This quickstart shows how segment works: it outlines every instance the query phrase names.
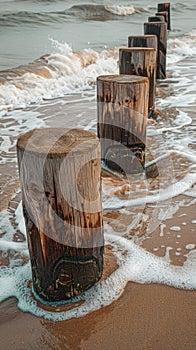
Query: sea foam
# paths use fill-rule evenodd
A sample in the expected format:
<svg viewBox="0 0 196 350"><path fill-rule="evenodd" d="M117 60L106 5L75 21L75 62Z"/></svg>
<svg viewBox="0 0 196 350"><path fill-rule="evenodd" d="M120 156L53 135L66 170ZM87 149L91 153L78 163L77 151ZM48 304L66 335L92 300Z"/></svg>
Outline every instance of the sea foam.
<svg viewBox="0 0 196 350"><path fill-rule="evenodd" d="M137 12L136 7L135 9L133 5L125 6L111 5L113 6L105 6L105 8L107 11L112 13L116 15L123 16L127 16L132 14L136 12Z"/></svg>
<svg viewBox="0 0 196 350"><path fill-rule="evenodd" d="M19 75L0 85L0 111L1 115L8 110L16 108L23 108L28 105L34 103L39 103L47 99L51 99L64 96L71 93L75 93L95 88L96 80L97 76L107 74L118 74L118 49L114 49L104 50L100 52L91 49L87 49L77 52L73 52L71 46L66 43L56 41L50 38L53 48L53 53L44 56L36 62L37 66L32 73L32 69L28 72L28 67L20 68L22 75ZM176 77L179 78L178 69L175 63L185 57L192 57L195 53L195 30L179 38L172 38L168 40L168 51L167 60L169 69L176 73ZM184 86L185 90L177 105L181 105L184 97L184 105L187 101L194 102L193 90L189 91L188 97L186 94L187 89L190 89L189 79L183 78L180 75L179 88ZM170 100L174 99L171 95ZM111 7L115 9L119 7Z"/></svg>
<svg viewBox="0 0 196 350"><path fill-rule="evenodd" d="M59 43L55 40L51 40L55 51L49 55L44 57L40 63L40 66L33 73L28 71L28 67L26 73L12 79L12 80L0 85L0 111L4 112L11 109L24 107L32 103L39 103L46 99L51 99L64 96L65 95L79 92L94 88L97 76L99 75L117 73L118 70L117 63L118 50L105 50L99 53L91 49L87 49L79 52L74 53L70 46L66 43Z"/></svg>
<svg viewBox="0 0 196 350"><path fill-rule="evenodd" d="M83 304L65 312L55 312L47 311L37 305L36 301L32 296L28 281L32 278L29 263L22 267L13 269L3 269L1 273L0 280L2 286L0 294L0 301L9 297L14 296L18 299L18 305L20 309L26 312L30 312L37 316L40 316L50 320L57 321L65 320L70 318L83 316L102 307L110 304L115 300L119 298L123 291L128 281L134 281L138 283L160 283L165 284L179 288L188 289L196 289L195 260L196 256L195 251L191 251L191 258L187 260L183 267L172 266L162 258L157 257L124 238L112 234L111 229L106 227L106 231L105 238L109 244L113 245L115 253L117 257L119 266L116 271L111 274L107 279L98 283L80 297L74 299L74 301L84 300ZM192 249L194 246L188 246L187 249Z"/></svg>

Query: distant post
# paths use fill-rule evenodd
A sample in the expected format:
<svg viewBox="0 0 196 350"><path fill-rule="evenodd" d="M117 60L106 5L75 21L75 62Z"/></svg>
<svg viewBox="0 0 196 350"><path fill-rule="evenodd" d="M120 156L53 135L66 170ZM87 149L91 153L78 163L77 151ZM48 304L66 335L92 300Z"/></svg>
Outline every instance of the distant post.
<svg viewBox="0 0 196 350"><path fill-rule="evenodd" d="M138 36L134 35L135 36L129 36L128 39L128 47L140 47L153 48L157 50L157 36L155 35L142 35Z"/></svg>
<svg viewBox="0 0 196 350"><path fill-rule="evenodd" d="M126 174L137 173L144 171L145 155L146 133L146 123L148 116L149 83L148 78L136 76L137 75L105 75L97 78L98 134L101 144L101 157L109 168Z"/></svg>
<svg viewBox="0 0 196 350"><path fill-rule="evenodd" d="M168 30L171 30L171 24L170 9L170 3L168 2L164 3L162 3L158 4L158 12L167 11L168 13Z"/></svg>
<svg viewBox="0 0 196 350"><path fill-rule="evenodd" d="M162 12L158 12L154 15L161 17L159 16L163 16L165 21L167 24L167 30L168 28L168 12L166 11L160 11Z"/></svg>
<svg viewBox="0 0 196 350"><path fill-rule="evenodd" d="M149 104L148 108L149 112L149 117L153 112L155 105L155 90L156 68L156 49L151 48L133 47L131 48L119 48L119 70L120 74L124 74L144 76L149 79Z"/></svg>
<svg viewBox="0 0 196 350"><path fill-rule="evenodd" d="M165 21L165 17L162 15L155 14L157 15L155 16L148 17L148 22L164 22Z"/></svg>
<svg viewBox="0 0 196 350"><path fill-rule="evenodd" d="M101 169L99 140L92 132L76 129L68 129L47 128L43 129L36 129L20 136L17 143L18 162L22 192L23 211L26 225L32 272L33 287L38 296L47 301L56 301L69 299L85 291L101 278L103 269L103 235L102 212L100 189L100 179Z"/></svg>
<svg viewBox="0 0 196 350"><path fill-rule="evenodd" d="M167 24L164 22L146 22L148 23L144 23L144 34L152 34L157 36L158 43L157 58L157 69L156 78L159 79L165 79L166 77L166 60L167 40Z"/></svg>

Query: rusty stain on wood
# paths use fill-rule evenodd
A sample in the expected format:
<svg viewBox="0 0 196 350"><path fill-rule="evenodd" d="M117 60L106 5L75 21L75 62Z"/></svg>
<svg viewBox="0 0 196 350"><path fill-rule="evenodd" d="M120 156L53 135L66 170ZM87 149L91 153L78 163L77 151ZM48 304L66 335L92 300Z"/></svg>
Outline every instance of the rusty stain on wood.
<svg viewBox="0 0 196 350"><path fill-rule="evenodd" d="M157 65L156 78L159 79L165 79L166 77L166 61L167 41L167 23L163 22L146 22L148 23L144 23L144 34L152 34L157 36L157 40L158 44L157 49Z"/></svg>
<svg viewBox="0 0 196 350"><path fill-rule="evenodd" d="M152 48L133 47L131 48L119 48L119 70L120 74L137 75L147 77L149 80L149 102L148 106L149 114L153 112L155 105L155 90L156 68L156 49Z"/></svg>

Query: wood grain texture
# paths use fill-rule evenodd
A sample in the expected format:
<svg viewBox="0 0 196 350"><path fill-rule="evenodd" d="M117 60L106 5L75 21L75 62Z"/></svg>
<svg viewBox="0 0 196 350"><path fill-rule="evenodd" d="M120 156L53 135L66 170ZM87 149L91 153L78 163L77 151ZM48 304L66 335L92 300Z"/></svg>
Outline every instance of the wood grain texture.
<svg viewBox="0 0 196 350"><path fill-rule="evenodd" d="M156 68L156 61L157 55L156 49L150 48L139 48L133 47L135 48L125 48L119 49L119 70L120 74L137 75L147 77L149 80L149 102L148 106L149 114L153 112L155 105L155 90Z"/></svg>
<svg viewBox="0 0 196 350"><path fill-rule="evenodd" d="M128 47L142 47L153 48L157 50L157 36L155 35L142 35L138 36L134 35L135 36L129 36L128 39Z"/></svg>
<svg viewBox="0 0 196 350"><path fill-rule="evenodd" d="M148 78L131 75L107 75L97 77L97 88L98 134L101 144L101 156L108 166L113 169L125 173L130 173L139 172L143 170L145 159L146 127L146 122L148 115L149 81L148 83Z"/></svg>
<svg viewBox="0 0 196 350"><path fill-rule="evenodd" d="M157 54L157 67L156 78L159 79L165 79L166 77L166 63L167 43L167 26L166 22L146 22L148 23L144 23L144 34L152 34L157 36L158 47Z"/></svg>
<svg viewBox="0 0 196 350"><path fill-rule="evenodd" d="M100 156L100 146L98 138L92 132L76 129L63 129L48 128L33 130L19 137L17 144L17 151L21 185L22 189L23 209L25 220L31 261L33 281L33 287L36 293L42 298L49 301L65 300L77 295L90 287L101 278L103 269L103 235L102 212L100 189L100 175L101 171Z"/></svg>
<svg viewBox="0 0 196 350"><path fill-rule="evenodd" d="M168 2L164 3L159 3L158 6L158 12L167 11L168 13L168 24L167 29L170 30L171 30L171 23L170 8L170 3Z"/></svg>

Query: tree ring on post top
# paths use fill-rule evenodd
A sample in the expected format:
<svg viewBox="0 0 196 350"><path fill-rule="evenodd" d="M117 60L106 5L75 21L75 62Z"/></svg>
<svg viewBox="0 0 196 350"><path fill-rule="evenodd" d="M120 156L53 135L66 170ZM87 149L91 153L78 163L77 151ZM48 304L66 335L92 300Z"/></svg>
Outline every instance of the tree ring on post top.
<svg viewBox="0 0 196 350"><path fill-rule="evenodd" d="M43 156L49 158L60 158L64 157L71 152L73 152L75 157L77 153L81 153L81 146L82 148L82 152L88 152L92 149L93 141L94 140L96 146L98 139L95 134L89 131L79 129L57 128L45 128L43 129L34 129L20 136L17 143L17 148L23 151L34 154L41 157Z"/></svg>
<svg viewBox="0 0 196 350"><path fill-rule="evenodd" d="M113 82L116 84L125 84L129 83L134 84L143 84L146 80L148 83L148 79L147 78L134 75L118 74L116 75L102 75L97 78L97 80L105 82Z"/></svg>

